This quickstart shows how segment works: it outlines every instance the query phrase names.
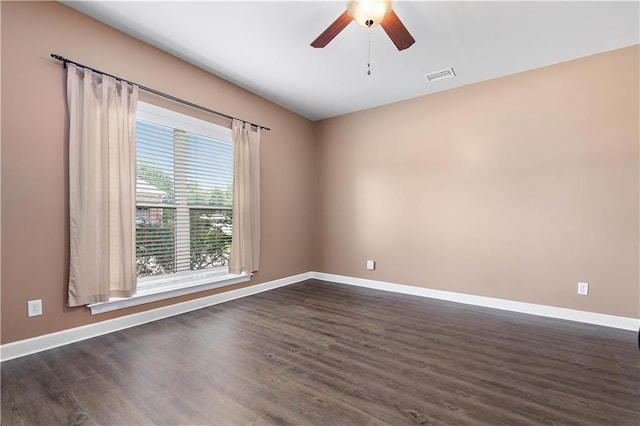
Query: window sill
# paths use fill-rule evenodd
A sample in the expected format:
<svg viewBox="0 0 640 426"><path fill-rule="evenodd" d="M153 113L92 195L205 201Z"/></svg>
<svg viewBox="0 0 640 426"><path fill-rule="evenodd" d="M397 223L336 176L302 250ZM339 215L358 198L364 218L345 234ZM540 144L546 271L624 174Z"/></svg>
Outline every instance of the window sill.
<svg viewBox="0 0 640 426"><path fill-rule="evenodd" d="M153 302L213 289L249 281L252 274L230 274L205 276L174 283L170 285L159 287L146 289L139 291L133 296L129 298L112 298L106 302L96 303L88 305L91 310L92 315L113 311L139 305Z"/></svg>

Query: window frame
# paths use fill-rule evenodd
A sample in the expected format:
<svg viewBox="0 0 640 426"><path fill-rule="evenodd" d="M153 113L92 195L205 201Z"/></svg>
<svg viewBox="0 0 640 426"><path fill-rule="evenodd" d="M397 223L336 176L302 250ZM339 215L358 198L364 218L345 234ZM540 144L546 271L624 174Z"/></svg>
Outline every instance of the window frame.
<svg viewBox="0 0 640 426"><path fill-rule="evenodd" d="M193 271L189 270L178 271L171 274L136 278L136 294L129 298L112 298L107 302L96 303L88 305L92 315L184 295L249 281L252 275L247 273L237 274L228 273L228 266L218 267ZM232 143L232 129L165 108L145 102L139 101L136 113L136 119L215 139L222 142Z"/></svg>

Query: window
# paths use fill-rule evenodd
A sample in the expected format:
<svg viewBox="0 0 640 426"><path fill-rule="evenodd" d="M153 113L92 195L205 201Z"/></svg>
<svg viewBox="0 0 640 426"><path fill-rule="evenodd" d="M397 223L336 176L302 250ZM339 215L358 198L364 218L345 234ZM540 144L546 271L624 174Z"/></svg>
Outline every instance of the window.
<svg viewBox="0 0 640 426"><path fill-rule="evenodd" d="M136 265L139 291L191 279L205 274L227 274L232 232L232 218L233 150L231 142L231 130L214 124L139 101L136 125Z"/></svg>

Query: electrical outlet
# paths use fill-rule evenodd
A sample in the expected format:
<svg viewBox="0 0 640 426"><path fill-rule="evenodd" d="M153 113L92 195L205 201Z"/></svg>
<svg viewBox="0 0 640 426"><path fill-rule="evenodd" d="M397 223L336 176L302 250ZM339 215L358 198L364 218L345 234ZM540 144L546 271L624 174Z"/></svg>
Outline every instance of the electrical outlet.
<svg viewBox="0 0 640 426"><path fill-rule="evenodd" d="M373 260L367 260L366 265L367 269L370 270L374 270L375 268L375 261Z"/></svg>
<svg viewBox="0 0 640 426"><path fill-rule="evenodd" d="M28 317L38 316L42 315L42 300L35 300L31 301L28 301Z"/></svg>
<svg viewBox="0 0 640 426"><path fill-rule="evenodd" d="M578 289L577 293L580 295L588 295L589 291L589 285L588 283L580 282L578 284Z"/></svg>

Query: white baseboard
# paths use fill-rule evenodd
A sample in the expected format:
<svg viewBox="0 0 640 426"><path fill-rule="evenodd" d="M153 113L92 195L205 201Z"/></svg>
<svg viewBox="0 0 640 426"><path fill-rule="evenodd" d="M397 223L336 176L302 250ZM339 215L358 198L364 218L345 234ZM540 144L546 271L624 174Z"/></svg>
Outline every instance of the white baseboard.
<svg viewBox="0 0 640 426"><path fill-rule="evenodd" d="M305 273L247 287L175 304L121 317L23 340L5 344L0 346L0 361L5 361L102 335L124 329L165 318L259 293L306 280L311 278L311 272Z"/></svg>
<svg viewBox="0 0 640 426"><path fill-rule="evenodd" d="M528 303L495 298L458 293L366 279L323 273L311 272L312 278L322 280L405 294L431 298L503 310L554 318L574 321L621 329L638 331L640 324L640 319L636 318L623 317L571 309L551 306Z"/></svg>
<svg viewBox="0 0 640 426"><path fill-rule="evenodd" d="M379 281L317 272L307 272L301 274L184 302L62 331L6 344L0 346L0 362L20 357L139 325L259 293L306 280L311 278L345 284L424 297L541 316L574 321L621 329L637 331L640 324L640 319L616 316L557 307L437 290Z"/></svg>

